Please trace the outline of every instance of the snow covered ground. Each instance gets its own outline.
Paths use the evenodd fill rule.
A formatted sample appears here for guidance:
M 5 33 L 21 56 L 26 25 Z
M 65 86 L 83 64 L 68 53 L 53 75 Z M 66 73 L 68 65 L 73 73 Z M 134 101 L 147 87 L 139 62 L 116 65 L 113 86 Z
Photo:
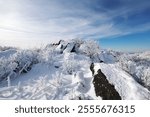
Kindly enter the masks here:
M 92 62 L 94 63 L 94 67 L 95 75 L 97 72 L 99 68 L 106 77 L 110 84 L 114 85 L 115 88 L 123 100 L 132 99 L 150 99 L 150 93 L 148 89 L 149 81 L 150 80 L 148 72 L 144 72 L 149 69 L 149 52 L 142 53 L 138 54 L 140 59 L 138 57 L 138 62 L 130 58 L 134 58 L 135 54 L 131 56 L 127 54 L 106 50 L 101 50 L 96 42 L 79 40 L 72 40 L 67 42 L 61 41 L 55 44 L 50 44 L 45 47 L 41 49 L 29 50 L 17 50 L 9 49 L 4 51 L 0 51 L 0 99 L 34 99 L 38 100 L 42 99 L 51 100 L 71 100 L 78 99 L 76 100 L 98 99 L 102 99 L 101 95 L 97 97 L 95 92 L 95 88 L 93 84 L 94 75 L 93 75 L 90 67 Z M 138 75 L 138 69 L 144 69 L 143 75 Z M 140 83 L 136 80 L 139 79 L 146 79 Z M 142 57 L 143 62 L 139 64 L 139 59 L 140 61 Z M 130 63 L 135 62 L 135 65 Z M 128 61 L 123 63 L 122 61 Z
M 8 80 L 3 81 L 1 85 L 0 94 L 0 99 L 96 99 L 95 93 L 94 92 L 94 88 L 92 85 L 92 74 L 89 68 L 90 63 L 89 62 L 89 58 L 84 56 L 80 55 L 66 53 L 62 55 L 57 57 L 58 61 L 53 63 L 53 65 L 45 63 L 40 63 L 33 65 L 31 70 L 27 73 L 22 74 L 15 78 L 11 79 L 11 86 L 7 87 L 6 88 Z M 75 62 L 71 59 L 77 59 L 79 63 L 72 63 Z M 82 67 L 80 66 L 82 63 Z
M 32 69 L 29 73 L 21 75 L 15 79 L 12 79 L 11 83 L 11 87 L 3 88 L 1 88 L 0 93 L 1 100 L 2 99 L 78 99 L 78 97 L 81 97 L 83 99 L 93 99 L 94 93 L 92 93 L 90 97 L 90 90 L 92 90 L 91 86 L 89 85 L 93 84 L 91 82 L 92 78 L 90 73 L 87 72 L 83 77 L 83 73 L 84 71 L 77 72 L 76 76 L 72 75 L 67 75 L 61 74 L 61 72 L 54 67 L 55 66 L 51 67 L 48 65 L 39 63 L 39 64 L 34 65 Z M 84 88 L 83 86 L 84 84 Z M 94 88 L 93 91 L 94 92 Z

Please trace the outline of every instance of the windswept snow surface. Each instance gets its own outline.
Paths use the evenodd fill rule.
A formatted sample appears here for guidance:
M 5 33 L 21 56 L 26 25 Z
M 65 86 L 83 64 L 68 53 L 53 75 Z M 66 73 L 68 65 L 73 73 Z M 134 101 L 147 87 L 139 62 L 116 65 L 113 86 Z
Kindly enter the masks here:
M 119 93 L 121 95 L 122 99 L 131 100 L 148 99 L 150 99 L 150 92 L 145 88 L 135 81 L 134 78 L 114 64 L 97 63 L 95 63 L 95 67 L 94 70 L 97 71 L 98 69 L 102 69 L 101 70 L 105 75 L 106 76 L 108 81 L 115 86 L 115 88 Z

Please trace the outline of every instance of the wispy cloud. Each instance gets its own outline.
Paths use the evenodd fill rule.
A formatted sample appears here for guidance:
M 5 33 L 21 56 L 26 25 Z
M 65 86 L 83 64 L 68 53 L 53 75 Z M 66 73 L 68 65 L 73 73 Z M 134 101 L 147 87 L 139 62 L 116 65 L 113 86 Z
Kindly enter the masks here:
M 41 43 L 45 43 L 61 39 L 80 38 L 91 38 L 98 39 L 113 36 L 119 36 L 138 32 L 150 30 L 149 27 L 149 22 L 142 22 L 136 24 L 132 29 L 128 22 L 131 24 L 135 22 L 130 19 L 131 16 L 137 14 L 142 14 L 140 19 L 147 18 L 144 14 L 146 10 L 150 10 L 149 6 L 150 2 L 147 0 L 132 0 L 134 1 L 128 0 L 87 0 L 82 0 L 78 1 L 72 0 L 27 0 L 23 1 L 17 0 L 0 0 L 0 31 L 1 35 L 0 40 L 1 42 L 7 39 L 8 40 L 12 38 L 18 40 L 23 40 L 20 42 L 34 41 Z

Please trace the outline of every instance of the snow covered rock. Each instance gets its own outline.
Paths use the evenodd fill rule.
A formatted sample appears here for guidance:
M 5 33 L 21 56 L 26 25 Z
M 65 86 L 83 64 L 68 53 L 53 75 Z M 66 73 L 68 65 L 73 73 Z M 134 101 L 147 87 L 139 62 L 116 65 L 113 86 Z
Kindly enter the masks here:
M 73 49 L 75 45 L 74 43 L 68 43 L 66 47 L 63 52 L 64 53 L 68 53 L 72 52 Z
M 117 65 L 113 64 L 96 63 L 94 65 L 94 70 L 97 71 L 98 71 L 100 68 L 102 72 L 103 72 L 107 79 L 110 83 L 111 84 L 113 84 L 115 88 L 121 97 L 121 98 L 125 100 L 129 100 L 134 99 L 134 100 L 141 99 L 150 99 L 150 92 L 144 87 L 134 80 L 134 78 L 126 72 L 119 68 Z
M 115 63 L 117 60 L 116 56 L 114 55 L 110 52 L 106 50 L 105 51 L 101 51 L 101 53 L 99 55 L 100 60 L 106 63 Z

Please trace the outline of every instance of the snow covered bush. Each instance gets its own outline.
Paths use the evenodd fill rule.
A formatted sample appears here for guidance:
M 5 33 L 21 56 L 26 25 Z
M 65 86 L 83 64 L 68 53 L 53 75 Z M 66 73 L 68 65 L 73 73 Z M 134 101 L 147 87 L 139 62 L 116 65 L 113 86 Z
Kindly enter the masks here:
M 144 81 L 147 87 L 148 86 L 150 90 L 150 67 L 145 70 L 144 71 L 143 75 L 144 73 Z
M 54 63 L 56 59 L 57 52 L 55 50 L 52 46 L 50 46 L 46 48 L 42 50 L 41 50 L 38 56 L 38 60 L 39 62 L 46 63 L 50 65 Z
M 79 65 L 78 61 L 71 59 L 73 60 L 66 60 L 63 62 L 62 69 L 65 74 L 72 74 L 77 71 L 80 65 Z
M 11 74 L 13 71 L 14 69 L 15 71 L 15 69 L 17 66 L 18 65 L 9 58 L 9 59 L 0 58 L 0 81 L 7 78 L 7 76 Z
M 49 83 L 51 84 L 51 87 L 52 85 L 54 90 L 52 98 L 55 99 L 63 99 L 63 96 L 67 94 L 69 91 L 66 86 L 66 83 L 62 80 L 64 80 L 64 75 L 61 73 L 57 72 L 53 75 L 52 76 L 52 81 L 51 79 Z
M 123 60 L 125 61 L 120 61 L 120 65 L 122 68 L 123 69 L 129 73 L 131 74 L 135 74 L 134 73 L 136 70 L 136 65 L 133 61 L 129 60 L 130 61 L 126 60 Z
M 32 65 L 38 62 L 37 58 L 37 54 L 38 55 L 36 51 L 28 50 L 21 50 L 16 53 L 16 54 L 11 57 L 16 64 L 17 62 L 17 68 L 16 66 L 15 72 L 20 73 L 25 72 L 25 73 L 29 71 L 30 70 Z
M 141 84 L 149 88 L 150 90 L 150 72 L 147 71 L 150 71 L 150 63 L 148 59 L 143 59 L 143 55 L 141 60 L 141 57 L 138 57 L 141 55 L 136 54 L 132 55 L 128 54 L 124 54 L 126 55 L 121 56 L 119 62 L 119 64 L 123 70 L 124 70 L 134 77 L 136 81 L 137 81 Z
M 25 73 L 29 71 L 30 70 L 32 65 L 38 62 L 37 59 L 37 53 L 36 51 L 28 50 L 18 50 L 15 54 L 9 55 L 11 56 L 7 58 L 1 57 L 0 60 L 0 81 L 7 78 L 9 76 L 11 78 L 16 76 L 16 74 L 21 74 L 23 72 Z
M 100 52 L 100 48 L 97 42 L 92 40 L 88 40 L 86 41 L 82 44 L 81 45 L 79 49 L 81 53 L 82 53 L 88 56 L 92 59 L 93 59 L 98 56 L 98 55 Z

